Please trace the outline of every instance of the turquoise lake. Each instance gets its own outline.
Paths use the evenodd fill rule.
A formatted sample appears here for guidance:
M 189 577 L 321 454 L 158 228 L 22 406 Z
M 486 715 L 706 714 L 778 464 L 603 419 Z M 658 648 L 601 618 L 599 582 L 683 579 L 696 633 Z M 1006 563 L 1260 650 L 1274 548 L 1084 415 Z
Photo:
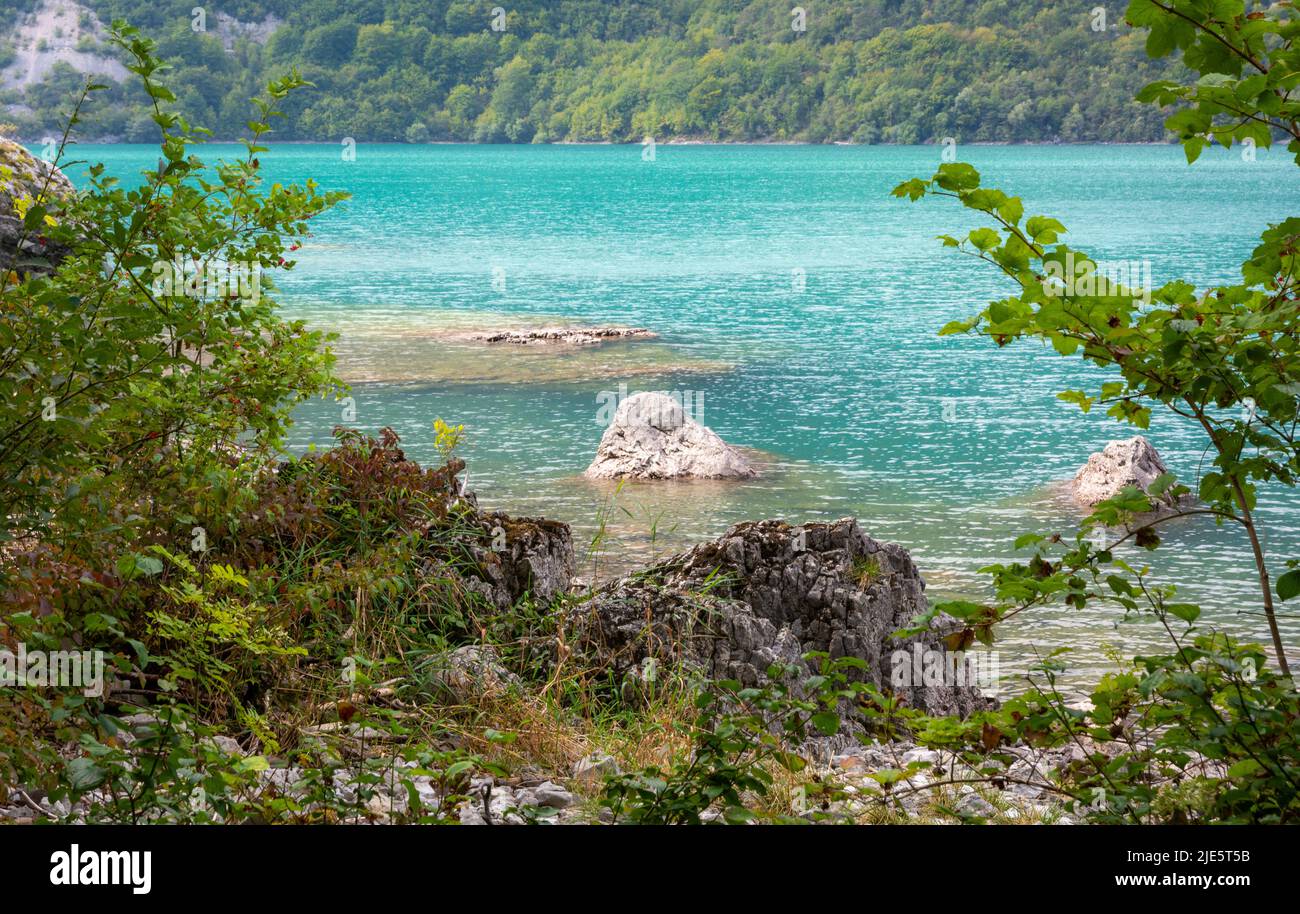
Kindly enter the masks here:
M 434 418 L 465 424 L 470 484 L 486 506 L 569 521 L 584 545 L 606 515 L 608 540 L 583 562 L 583 575 L 602 575 L 719 533 L 739 520 L 776 517 L 795 522 L 855 515 L 871 535 L 907 546 L 926 578 L 931 598 L 985 593 L 981 565 L 1010 558 L 1019 533 L 1073 529 L 1080 515 L 1055 488 L 1109 440 L 1135 434 L 1101 415 L 1084 416 L 1054 397 L 1064 388 L 1096 383 L 1097 373 L 1031 344 L 998 350 L 986 340 L 936 336 L 944 322 L 973 314 L 1010 288 L 989 266 L 941 247 L 934 237 L 974 226 L 953 204 L 893 200 L 888 191 L 901 180 L 934 172 L 938 147 L 663 146 L 646 162 L 639 147 L 365 146 L 347 163 L 336 146 L 280 146 L 262 159 L 269 176 L 351 191 L 352 199 L 320 220 L 293 273 L 278 279 L 286 312 L 338 333 L 339 372 L 352 384 L 357 427 L 397 429 L 410 457 L 431 461 Z M 1027 214 L 1053 214 L 1071 230 L 1067 240 L 1102 260 L 1149 261 L 1155 286 L 1177 277 L 1203 284 L 1232 281 L 1266 224 L 1297 213 L 1298 171 L 1280 148 L 1251 162 L 1218 148 L 1190 168 L 1177 146 L 960 147 L 990 184 L 1023 197 Z M 580 478 L 600 440 L 600 394 L 626 389 L 682 391 L 703 402 L 702 420 L 731 443 L 763 452 L 768 472 L 751 482 L 644 482 L 615 490 Z M 1193 518 L 1166 527 L 1167 547 L 1147 559 L 1209 609 L 1205 622 L 1265 642 L 1247 544 L 1238 532 Z M 1152 622 L 1122 624 L 1117 610 L 1040 612 L 1005 633 L 1003 667 L 1022 668 L 1039 651 L 1072 644 L 1080 669 L 1104 664 L 1108 644 L 1127 654 L 1161 643 Z M 576 350 L 468 344 L 463 331 L 566 323 L 647 327 L 659 338 Z M 1147 434 L 1173 470 L 1192 484 L 1207 460 L 1198 430 L 1160 416 Z M 1260 513 L 1275 567 L 1300 554 L 1296 493 L 1264 492 Z M 343 408 L 330 400 L 304 406 L 291 445 L 326 444 Z M 75 150 L 126 178 L 157 158 L 149 146 L 102 146 Z M 1286 631 L 1294 644 L 1300 627 L 1291 615 Z

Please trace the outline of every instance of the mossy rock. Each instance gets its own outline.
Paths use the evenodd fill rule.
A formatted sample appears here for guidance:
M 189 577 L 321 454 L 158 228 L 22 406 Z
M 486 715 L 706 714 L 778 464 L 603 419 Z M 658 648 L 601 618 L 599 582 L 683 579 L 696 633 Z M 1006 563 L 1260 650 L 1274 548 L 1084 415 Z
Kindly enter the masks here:
M 76 192 L 74 186 L 58 168 L 32 155 L 24 148 L 11 140 L 0 138 L 0 269 L 23 272 L 49 272 L 67 251 L 49 243 L 42 234 L 26 231 L 18 212 L 21 206 L 42 202 L 50 213 L 57 216 L 62 204 Z

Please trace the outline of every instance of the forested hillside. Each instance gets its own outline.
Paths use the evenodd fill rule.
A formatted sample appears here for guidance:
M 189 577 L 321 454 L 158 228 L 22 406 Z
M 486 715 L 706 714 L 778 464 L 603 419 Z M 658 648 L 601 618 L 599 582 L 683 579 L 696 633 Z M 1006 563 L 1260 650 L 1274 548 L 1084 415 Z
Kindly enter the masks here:
M 267 77 L 296 66 L 317 87 L 296 99 L 282 136 L 300 139 L 391 141 L 466 140 L 488 142 L 625 141 L 644 137 L 916 143 L 952 136 L 959 141 L 1128 141 L 1161 139 L 1160 112 L 1135 105 L 1133 93 L 1174 65 L 1146 59 L 1143 33 L 1122 23 L 1122 4 L 1111 4 L 1102 23 L 1093 0 L 806 0 L 802 17 L 791 0 L 492 0 L 327 0 L 302 8 L 289 0 L 241 0 L 203 7 L 203 22 L 196 21 L 194 0 L 91 0 L 79 7 L 65 0 L 0 0 L 5 118 L 33 138 L 58 126 L 57 108 L 82 79 L 71 64 L 56 61 L 38 80 L 23 84 L 15 54 L 58 39 L 33 30 L 36 13 L 58 1 L 73 9 L 85 32 L 75 38 L 77 51 L 96 50 L 95 25 L 123 17 L 158 39 L 162 55 L 174 63 L 182 113 L 224 136 L 236 135 L 247 114 L 246 100 Z M 85 133 L 144 141 L 156 134 L 142 97 L 100 98 Z

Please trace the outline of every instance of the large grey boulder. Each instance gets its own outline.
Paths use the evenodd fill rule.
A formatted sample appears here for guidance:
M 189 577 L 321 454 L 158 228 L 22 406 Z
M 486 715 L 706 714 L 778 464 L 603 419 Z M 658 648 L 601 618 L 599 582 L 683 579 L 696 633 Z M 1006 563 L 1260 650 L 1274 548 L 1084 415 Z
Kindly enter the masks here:
M 755 475 L 755 469 L 742 453 L 727 444 L 715 433 L 690 417 L 675 398 L 660 392 L 642 392 L 623 400 L 603 435 L 595 458 L 584 474 L 590 478 L 630 478 L 653 479 L 684 478 L 741 478 Z
M 0 137 L 0 271 L 15 270 L 20 273 L 49 273 L 67 252 L 50 244 L 41 232 L 25 230 L 23 220 L 18 216 L 17 201 L 42 202 L 52 214 L 57 214 L 61 204 L 75 193 L 73 185 L 59 169 L 33 156 L 19 144 Z
M 734 679 L 749 687 L 762 683 L 772 662 L 798 663 L 803 654 L 814 651 L 866 660 L 867 669 L 853 672 L 850 678 L 892 691 L 909 705 L 937 714 L 963 714 L 992 704 L 972 685 L 926 684 L 919 676 L 902 685 L 895 677 L 901 651 L 910 660 L 917 647 L 948 656 L 939 630 L 904 640 L 892 636 L 927 608 L 922 577 L 905 549 L 867 536 L 853 518 L 794 526 L 775 520 L 739 523 L 718 539 L 608 584 L 571 612 L 569 646 L 581 657 L 627 682 L 647 678 L 647 671 L 683 667 L 709 679 Z
M 1153 446 L 1141 435 L 1129 439 L 1109 442 L 1101 452 L 1093 453 L 1071 482 L 1073 495 L 1080 504 L 1090 508 L 1103 501 L 1114 496 L 1127 486 L 1134 486 L 1145 491 L 1158 477 L 1167 472 L 1167 468 Z

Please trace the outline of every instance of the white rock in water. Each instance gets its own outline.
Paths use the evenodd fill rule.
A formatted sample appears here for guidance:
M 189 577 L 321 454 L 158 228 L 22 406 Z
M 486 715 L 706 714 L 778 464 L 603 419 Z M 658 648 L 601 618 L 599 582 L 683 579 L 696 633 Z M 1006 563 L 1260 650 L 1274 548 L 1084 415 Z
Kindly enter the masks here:
M 1073 480 L 1072 489 L 1076 500 L 1084 506 L 1091 507 L 1117 494 L 1126 486 L 1135 486 L 1145 492 L 1154 480 L 1168 470 L 1152 445 L 1141 435 L 1126 440 L 1110 442 L 1101 452 L 1092 454 Z
M 755 476 L 756 472 L 744 455 L 724 442 L 716 433 L 687 416 L 680 403 L 669 395 L 658 392 L 642 392 L 629 397 L 620 404 L 599 445 L 596 457 L 584 474 L 590 478 L 631 478 L 658 479 L 685 477 L 704 478 L 745 477 Z

